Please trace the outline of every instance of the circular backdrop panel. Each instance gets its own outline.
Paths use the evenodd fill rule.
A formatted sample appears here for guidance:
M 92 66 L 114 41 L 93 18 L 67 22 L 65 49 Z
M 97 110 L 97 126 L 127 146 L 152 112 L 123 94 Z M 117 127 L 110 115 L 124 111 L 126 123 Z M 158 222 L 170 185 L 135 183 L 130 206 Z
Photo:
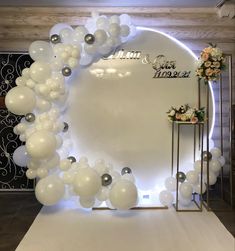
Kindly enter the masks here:
M 137 186 L 144 190 L 155 188 L 162 189 L 165 178 L 170 175 L 171 163 L 171 124 L 167 119 L 167 112 L 171 106 L 179 106 L 183 104 L 188 104 L 193 107 L 198 105 L 198 86 L 195 72 L 197 59 L 190 50 L 177 41 L 165 35 L 155 31 L 139 28 L 136 37 L 114 52 L 109 57 L 101 59 L 89 67 L 80 70 L 71 81 L 71 85 L 68 109 L 66 113 L 66 120 L 71 126 L 72 138 L 74 145 L 75 156 L 87 155 L 89 159 L 94 160 L 98 158 L 103 158 L 120 168 L 126 166 L 131 167 L 137 179 Z M 184 128 L 181 140 L 180 162 L 182 171 L 192 169 L 193 157 L 193 127 Z M 201 93 L 206 93 L 203 85 Z

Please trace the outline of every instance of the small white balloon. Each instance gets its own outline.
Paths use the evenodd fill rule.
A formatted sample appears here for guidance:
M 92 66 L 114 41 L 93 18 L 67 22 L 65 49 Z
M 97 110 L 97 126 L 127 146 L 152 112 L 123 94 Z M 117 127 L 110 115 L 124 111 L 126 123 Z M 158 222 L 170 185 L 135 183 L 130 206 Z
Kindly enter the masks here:
M 109 26 L 109 30 L 108 28 L 109 34 L 113 37 L 118 37 L 120 35 L 121 29 L 119 24 L 115 23 L 111 23 Z
M 13 159 L 16 165 L 20 166 L 21 167 L 26 167 L 28 163 L 29 159 L 29 158 L 25 145 L 24 145 L 17 147 L 13 154 Z
M 187 199 L 191 198 L 193 192 L 193 188 L 191 184 L 188 182 L 183 182 L 185 183 L 181 183 L 179 189 L 179 193 L 182 197 L 183 198 Z
M 97 29 L 101 29 L 106 30 L 108 29 L 109 23 L 108 19 L 104 16 L 100 16 L 96 21 L 96 25 Z
M 37 170 L 37 176 L 40 178 L 45 178 L 48 174 L 48 170 L 47 169 L 43 167 L 39 167 Z
M 127 173 L 123 175 L 122 178 L 130 181 L 133 183 L 135 183 L 135 178 L 133 174 L 132 173 L 128 174 L 130 173 Z
M 193 185 L 197 184 L 199 180 L 198 172 L 191 170 L 192 171 L 188 171 L 186 174 L 186 178 L 189 183 Z
M 60 32 L 59 34 L 61 38 L 61 41 L 64 43 L 70 43 L 73 37 L 73 31 L 71 27 L 67 28 L 63 28 Z
M 173 191 L 171 192 L 176 191 L 176 178 L 174 177 L 168 177 L 165 181 L 165 186 L 168 191 Z
M 211 171 L 209 173 L 209 185 L 214 185 L 216 183 L 217 179 L 217 177 L 215 173 Z M 203 178 L 205 183 L 207 184 L 207 175 L 203 175 L 205 176 Z
M 80 197 L 79 199 L 80 205 L 84 208 L 92 208 L 94 206 L 95 202 L 95 198 L 93 197 Z
M 219 160 L 215 159 L 211 159 L 209 163 L 209 167 L 212 172 L 216 173 L 220 171 L 221 169 L 221 164 Z
M 36 99 L 35 95 L 33 91 L 27 87 L 23 86 L 19 86 L 12 88 L 7 94 L 5 98 L 5 104 L 8 110 L 13 113 L 17 115 L 24 115 L 28 113 L 32 112 L 35 107 L 36 103 Z
M 37 171 L 36 170 L 28 169 L 26 172 L 26 177 L 29 179 L 35 179 L 37 175 Z
M 47 177 L 40 180 L 39 181 L 36 186 L 35 190 L 35 194 L 38 201 L 42 204 L 48 206 L 55 204 L 60 200 L 63 198 L 65 191 L 65 187 L 62 181 L 58 176 L 52 175 L 51 176 L 47 176 Z
M 105 43 L 107 39 L 107 35 L 105 30 L 99 29 L 95 31 L 94 35 L 95 37 L 95 41 L 100 45 L 101 45 Z
M 226 162 L 225 158 L 223 157 L 225 156 L 220 156 L 218 159 L 219 163 L 220 161 L 221 166 L 224 166 Z
M 45 112 L 50 110 L 51 108 L 51 102 L 47 101 L 48 100 L 38 98 L 36 104 L 36 108 L 40 111 Z
M 100 201 L 106 201 L 108 199 L 109 195 L 109 191 L 110 191 L 108 187 L 102 187 L 98 194 L 97 194 L 96 198 Z
M 71 163 L 69 159 L 64 159 L 60 161 L 60 163 L 59 168 L 64 171 L 66 171 L 70 169 L 71 167 Z
M 120 28 L 121 28 L 120 33 L 121 36 L 123 37 L 127 37 L 130 33 L 130 29 L 128 25 L 121 25 Z
M 163 206 L 167 206 L 170 207 L 172 205 L 174 198 L 173 194 L 169 191 L 168 190 L 164 190 L 160 192 L 159 197 L 160 202 Z
M 74 173 L 70 171 L 67 171 L 62 174 L 62 179 L 65 184 L 72 184 L 74 180 Z
M 199 183 L 193 186 L 193 188 L 195 193 L 200 194 L 201 192 L 201 184 Z M 206 191 L 206 186 L 204 182 L 202 184 L 202 193 L 203 195 Z
M 217 159 L 221 157 L 221 150 L 218 148 L 215 147 L 210 150 L 210 151 L 212 155 L 212 159 L 213 158 Z
M 59 24 L 55 24 L 51 29 L 49 34 L 51 35 L 49 36 L 56 34 L 60 34 L 60 31 L 63 29 L 67 28 L 71 29 L 73 28 L 69 25 L 65 23 L 57 23 Z
M 118 15 L 115 15 L 111 16 L 109 20 L 110 24 L 113 23 L 120 24 L 120 17 Z

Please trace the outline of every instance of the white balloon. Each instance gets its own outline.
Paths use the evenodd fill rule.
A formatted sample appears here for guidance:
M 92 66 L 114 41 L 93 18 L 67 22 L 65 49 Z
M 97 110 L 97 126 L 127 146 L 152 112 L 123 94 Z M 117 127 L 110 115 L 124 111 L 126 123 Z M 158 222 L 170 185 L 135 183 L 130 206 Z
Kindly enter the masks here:
M 26 85 L 27 79 L 24 77 L 17 77 L 15 81 L 16 85 L 18 86 L 22 86 Z
M 50 36 L 56 34 L 60 35 L 59 34 L 62 29 L 68 28 L 72 29 L 73 28 L 69 25 L 65 23 L 59 23 L 55 25 L 51 28 L 50 32 Z
M 34 133 L 29 137 L 26 143 L 26 147 L 27 151 L 32 158 L 41 159 L 48 158 L 52 156 L 55 152 L 56 146 L 56 139 L 54 134 L 48 131 L 42 130 Z
M 113 23 L 120 24 L 120 17 L 118 15 L 115 15 L 111 16 L 109 20 L 110 24 Z
M 98 194 L 97 194 L 96 198 L 100 201 L 106 201 L 108 199 L 109 195 L 109 188 L 105 187 L 102 187 Z
M 39 181 L 36 186 L 35 190 L 35 194 L 38 201 L 42 204 L 48 206 L 55 204 L 64 196 L 65 190 L 64 184 L 60 178 L 54 175 L 50 176 L 47 176 L 47 177 L 40 180 Z
M 22 123 L 17 124 L 17 130 L 19 134 L 21 134 L 25 132 L 27 128 L 27 125 L 26 124 L 21 122 Z
M 221 170 L 221 164 L 219 160 L 215 159 L 211 159 L 209 163 L 209 167 L 212 172 L 216 173 Z
M 191 198 L 185 198 L 180 196 L 179 199 L 179 204 L 182 206 L 188 207 L 192 202 Z
M 96 43 L 98 43 L 100 45 L 104 44 L 107 39 L 107 35 L 105 30 L 101 29 L 97 29 L 99 30 L 96 30 L 94 34 Z
M 64 171 L 66 171 L 70 169 L 71 167 L 71 163 L 69 159 L 64 159 L 60 161 L 59 168 Z
M 199 175 L 201 172 L 201 160 L 197 160 L 198 161 L 195 161 L 194 165 L 194 169 Z M 206 173 L 207 171 L 207 162 L 205 161 L 203 161 L 203 173 Z
M 225 156 L 220 156 L 218 159 L 219 163 L 220 161 L 221 166 L 224 166 L 226 162 L 225 158 L 223 157 Z
M 174 198 L 173 194 L 170 191 L 164 190 L 160 192 L 159 197 L 160 203 L 164 206 L 168 206 L 168 207 L 172 205 Z
M 188 171 L 186 174 L 187 181 L 191 184 L 193 185 L 197 184 L 199 179 L 198 172 L 191 170 L 193 171 Z
M 104 16 L 100 16 L 96 21 L 96 25 L 97 29 L 101 29 L 106 30 L 108 29 L 109 23 L 108 19 Z
M 109 29 L 108 30 L 110 35 L 114 37 L 118 37 L 120 34 L 121 30 L 120 25 L 119 25 L 116 23 L 112 23 L 109 25 Z
M 86 197 L 95 196 L 99 191 L 101 187 L 101 179 L 97 172 L 93 169 L 88 167 L 89 168 L 82 168 L 78 169 L 76 176 L 75 174 L 74 183 L 74 190 L 79 196 Z
M 39 83 L 43 83 L 47 80 L 46 79 L 50 78 L 51 74 L 51 69 L 49 64 L 47 63 L 36 61 L 30 67 L 30 77 L 35 81 Z
M 215 173 L 211 171 L 209 173 L 209 185 L 214 185 L 216 183 L 217 179 L 217 177 Z M 207 175 L 203 175 L 205 176 L 203 178 L 205 183 L 207 184 Z
M 63 63 L 61 59 L 59 58 L 54 58 L 50 65 L 52 70 L 56 71 L 60 71 L 63 67 L 64 64 Z
M 118 181 L 121 177 L 120 173 L 114 170 L 112 170 L 108 173 L 112 176 L 112 183 L 114 183 Z
M 45 159 L 44 167 L 48 169 L 52 169 L 58 166 L 60 161 L 60 157 L 58 153 L 56 152 L 52 157 L 46 160 Z
M 210 151 L 212 155 L 213 158 L 217 159 L 221 157 L 221 150 L 218 148 L 215 147 L 210 150 Z
M 138 194 L 136 186 L 131 182 L 127 180 L 121 179 L 114 183 L 110 190 L 109 198 L 112 205 L 116 208 L 122 210 L 126 210 L 131 208 L 135 206 L 137 202 L 138 196 Z
M 84 44 L 84 50 L 88 55 L 92 55 L 96 53 L 97 51 L 97 46 L 94 44 L 88 45 L 90 44 Z
M 98 47 L 98 51 L 101 55 L 105 55 L 109 54 L 112 50 L 112 47 L 111 47 L 105 43 L 105 44 L 102 45 Z
M 176 191 L 176 178 L 174 177 L 168 177 L 165 181 L 165 186 L 168 191 Z
M 108 169 L 106 165 L 104 164 L 106 163 L 96 163 L 94 167 L 94 168 L 100 176 L 101 176 L 109 171 L 108 170 Z
M 48 101 L 47 100 L 38 98 L 36 104 L 36 108 L 40 111 L 41 111 L 45 112 L 50 110 L 51 108 L 51 103 Z
M 41 166 L 41 162 L 39 160 L 31 159 L 30 159 L 27 165 L 28 168 L 34 170 L 35 170 Z
M 37 171 L 36 170 L 28 169 L 26 172 L 26 177 L 29 179 L 35 179 L 37 175 Z
M 19 86 L 12 88 L 7 94 L 5 98 L 5 104 L 8 110 L 13 113 L 17 115 L 24 115 L 28 113 L 32 112 L 35 107 L 36 103 L 36 99 L 35 95 L 33 91 L 27 87 L 22 86 Z
M 29 159 L 28 153 L 27 153 L 25 145 L 24 145 L 17 147 L 13 154 L 13 159 L 16 165 L 20 166 L 21 167 L 26 167 L 28 163 Z
M 48 170 L 46 168 L 40 167 L 37 169 L 37 176 L 40 178 L 45 178 L 48 174 Z
M 130 33 L 130 29 L 128 25 L 121 25 L 120 28 L 121 28 L 120 33 L 121 36 L 123 37 L 127 37 Z
M 124 179 L 131 181 L 133 183 L 135 183 L 135 178 L 133 174 L 131 172 L 130 174 L 128 173 L 126 174 L 125 174 L 121 177 Z
M 28 69 L 27 67 L 23 69 L 22 72 L 22 76 L 27 79 L 31 77 L 30 76 L 29 67 Z
M 81 206 L 84 208 L 92 208 L 94 206 L 95 202 L 95 198 L 93 197 L 80 197 L 79 201 Z
M 193 186 L 194 192 L 200 194 L 201 192 L 201 184 L 199 183 Z M 203 195 L 206 191 L 206 186 L 204 182 L 202 184 L 202 193 Z
M 65 184 L 72 184 L 74 180 L 74 173 L 70 171 L 67 171 L 62 174 L 62 179 Z
M 86 28 L 83 26 L 79 26 L 75 28 L 75 30 L 73 38 L 73 42 L 76 43 L 84 42 L 84 39 L 85 35 L 89 33 L 87 29 L 88 28 Z
M 193 192 L 193 188 L 191 184 L 188 182 L 183 182 L 185 183 L 181 183 L 179 189 L 179 193 L 182 197 L 183 198 L 187 199 L 191 198 Z
M 72 41 L 73 35 L 73 31 L 71 27 L 67 28 L 63 28 L 60 32 L 61 41 L 64 43 L 70 43 Z
M 131 19 L 129 15 L 127 14 L 121 14 L 120 17 L 120 23 L 123 24 L 130 25 L 131 23 Z
M 50 62 L 53 58 L 54 55 L 53 50 L 51 46 L 48 42 L 42 41 L 35 41 L 30 45 L 29 50 L 29 54 L 31 58 L 35 61 L 37 61 Z

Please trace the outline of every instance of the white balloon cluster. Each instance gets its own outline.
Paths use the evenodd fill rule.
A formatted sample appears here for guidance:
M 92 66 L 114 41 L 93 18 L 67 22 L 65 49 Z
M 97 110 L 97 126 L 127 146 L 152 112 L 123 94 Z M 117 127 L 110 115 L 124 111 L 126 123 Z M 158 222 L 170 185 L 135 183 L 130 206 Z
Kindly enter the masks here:
M 216 182 L 221 168 L 225 163 L 225 158 L 221 154 L 220 148 L 213 148 L 209 150 L 211 151 L 207 154 L 206 150 L 203 154 L 203 165 L 202 170 L 203 174 L 202 183 L 202 189 L 201 186 L 201 159 L 197 160 L 194 164 L 194 170 L 189 170 L 185 175 L 182 171 L 178 173 L 179 182 L 181 183 L 179 187 L 179 203 L 183 206 L 190 206 L 192 198 L 192 194 L 195 193 L 200 194 L 202 190 L 202 194 L 206 193 L 208 178 L 207 180 L 207 175 L 209 172 L 209 185 L 214 185 Z M 173 177 L 168 177 L 165 181 L 165 190 L 161 191 L 159 195 L 159 199 L 162 205 L 167 206 L 171 206 L 174 200 L 174 193 L 176 190 L 176 185 L 177 179 Z M 209 170 L 207 173 L 207 158 L 209 161 Z
M 53 205 L 64 197 L 78 195 L 82 207 L 89 208 L 99 204 L 105 200 L 109 207 L 125 210 L 136 205 L 138 196 L 134 178 L 129 168 L 123 168 L 121 175 L 103 161 L 97 161 L 93 168 L 89 165 L 86 157 L 81 157 L 77 163 L 75 156 L 69 156 L 71 145 L 69 134 L 69 125 L 63 121 L 62 114 L 63 109 L 66 105 L 69 90 L 66 79 L 71 75 L 74 68 L 89 65 L 103 56 L 107 55 L 135 34 L 135 29 L 128 15 L 124 14 L 119 16 L 112 16 L 108 18 L 104 16 L 93 17 L 88 20 L 85 26 L 79 26 L 74 29 L 69 25 L 61 23 L 54 26 L 50 32 L 50 42 L 40 41 L 33 42 L 29 48 L 29 53 L 34 62 L 30 67 L 23 70 L 22 75 L 16 79 L 16 86 L 7 93 L 5 101 L 8 110 L 17 115 L 25 115 L 20 123 L 14 127 L 14 131 L 25 144 L 17 148 L 12 156 L 17 165 L 29 167 L 26 174 L 29 179 L 39 178 L 35 191 L 37 199 L 44 205 Z

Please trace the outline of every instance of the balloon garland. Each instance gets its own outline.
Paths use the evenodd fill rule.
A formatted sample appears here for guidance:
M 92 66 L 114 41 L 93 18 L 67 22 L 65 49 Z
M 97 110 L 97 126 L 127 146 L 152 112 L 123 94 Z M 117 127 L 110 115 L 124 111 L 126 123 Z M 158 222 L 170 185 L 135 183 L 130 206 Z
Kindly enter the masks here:
M 30 179 L 38 179 L 35 191 L 36 197 L 40 203 L 47 206 L 55 204 L 61 200 L 72 197 L 79 198 L 79 204 L 84 208 L 91 208 L 105 202 L 108 207 L 123 210 L 129 209 L 135 206 L 138 200 L 138 192 L 132 170 L 128 167 L 122 168 L 121 173 L 113 169 L 112 165 L 107 163 L 103 160 L 97 160 L 92 166 L 86 157 L 77 158 L 68 154 L 72 144 L 69 137 L 69 124 L 63 121 L 62 115 L 69 93 L 67 81 L 75 68 L 88 66 L 100 58 L 108 55 L 119 46 L 135 35 L 136 29 L 132 24 L 129 16 L 124 14 L 119 16 L 98 16 L 88 19 L 85 26 L 79 26 L 74 29 L 69 25 L 61 23 L 54 25 L 50 31 L 50 42 L 40 41 L 33 42 L 29 48 L 29 54 L 35 62 L 28 68 L 23 69 L 22 75 L 16 79 L 16 86 L 7 93 L 5 101 L 8 110 L 17 115 L 23 115 L 21 122 L 14 127 L 14 131 L 25 144 L 17 148 L 12 156 L 18 166 L 27 166 L 26 176 Z M 201 160 L 194 162 L 194 169 L 186 173 L 180 172 L 176 174 L 180 183 L 179 191 L 181 204 L 185 206 L 190 205 L 192 193 L 200 193 L 199 174 L 201 170 Z M 202 160 L 210 160 L 210 170 L 209 185 L 213 185 L 216 181 L 220 168 L 225 164 L 225 160 L 218 148 L 212 148 L 209 153 L 205 152 Z M 176 177 L 168 177 L 165 181 L 165 190 L 160 192 L 159 199 L 162 205 L 171 206 L 174 200 L 174 193 L 176 189 Z M 206 192 L 206 166 L 205 164 L 202 191 Z
M 30 68 L 23 69 L 22 75 L 16 79 L 16 86 L 7 93 L 5 103 L 9 111 L 15 114 L 24 116 L 19 124 L 14 127 L 14 131 L 25 144 L 17 148 L 12 156 L 18 166 L 28 166 L 26 176 L 30 179 L 38 179 L 35 190 L 36 198 L 44 205 L 54 205 L 62 199 L 72 196 L 79 199 L 81 207 L 86 208 L 97 206 L 105 201 L 108 207 L 124 210 L 133 207 L 137 204 L 138 193 L 134 177 L 130 168 L 126 166 L 121 170 L 121 174 L 103 160 L 97 160 L 92 167 L 85 156 L 78 159 L 73 156 L 69 156 L 69 151 L 71 144 L 69 137 L 69 124 L 63 121 L 61 113 L 68 97 L 69 90 L 66 83 L 75 68 L 88 66 L 100 58 L 107 55 L 123 43 L 135 35 L 136 30 L 127 14 L 117 16 L 98 16 L 88 19 L 85 26 L 79 26 L 74 29 L 69 25 L 61 23 L 54 25 L 50 31 L 50 42 L 42 41 L 34 41 L 29 48 L 29 54 L 34 61 Z

